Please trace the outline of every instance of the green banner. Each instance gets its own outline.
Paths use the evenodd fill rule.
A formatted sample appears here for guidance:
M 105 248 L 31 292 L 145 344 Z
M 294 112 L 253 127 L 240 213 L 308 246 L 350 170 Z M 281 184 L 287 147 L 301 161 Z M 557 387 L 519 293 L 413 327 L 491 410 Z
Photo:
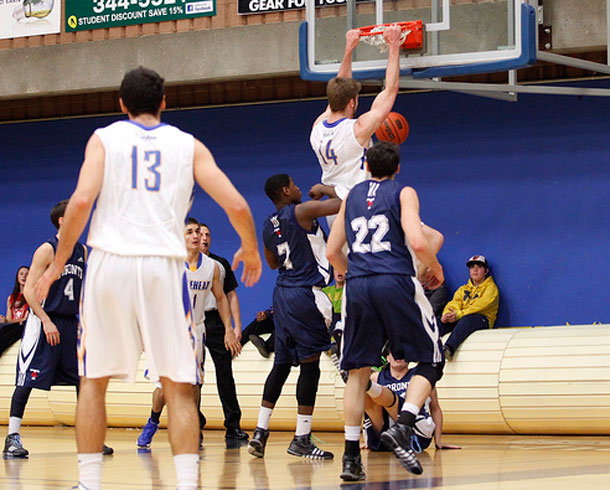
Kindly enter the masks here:
M 104 28 L 190 18 L 195 17 L 216 15 L 216 0 L 65 0 L 65 23 L 67 32 Z

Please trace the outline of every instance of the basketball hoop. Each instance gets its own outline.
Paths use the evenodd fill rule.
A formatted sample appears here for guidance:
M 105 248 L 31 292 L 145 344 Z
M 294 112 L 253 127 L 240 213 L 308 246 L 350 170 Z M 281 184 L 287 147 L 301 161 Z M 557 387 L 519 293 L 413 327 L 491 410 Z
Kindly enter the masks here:
M 421 49 L 423 46 L 423 22 L 420 20 L 416 21 L 400 22 L 360 27 L 360 36 L 363 41 L 371 45 L 379 47 L 380 52 L 387 52 L 388 46 L 383 36 L 385 29 L 392 25 L 398 25 L 401 29 L 401 48 L 406 49 Z

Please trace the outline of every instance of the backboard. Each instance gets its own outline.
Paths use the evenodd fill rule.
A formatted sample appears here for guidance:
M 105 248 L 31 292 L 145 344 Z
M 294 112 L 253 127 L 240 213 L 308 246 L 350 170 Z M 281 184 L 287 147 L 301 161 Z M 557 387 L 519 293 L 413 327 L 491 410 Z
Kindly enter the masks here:
M 345 45 L 345 34 L 348 29 L 393 22 L 421 20 L 424 24 L 423 47 L 417 50 L 402 50 L 400 59 L 401 75 L 416 78 L 429 78 L 511 70 L 533 64 L 536 60 L 536 14 L 534 8 L 525 0 L 490 0 L 486 1 L 426 0 L 415 2 L 408 0 L 375 0 L 371 2 L 350 0 L 338 7 L 314 8 L 314 0 L 306 0 L 306 21 L 300 27 L 300 52 L 301 78 L 308 80 L 326 81 L 335 76 L 339 68 Z M 353 77 L 359 79 L 384 79 L 388 53 L 383 53 L 376 47 L 360 42 L 353 55 Z

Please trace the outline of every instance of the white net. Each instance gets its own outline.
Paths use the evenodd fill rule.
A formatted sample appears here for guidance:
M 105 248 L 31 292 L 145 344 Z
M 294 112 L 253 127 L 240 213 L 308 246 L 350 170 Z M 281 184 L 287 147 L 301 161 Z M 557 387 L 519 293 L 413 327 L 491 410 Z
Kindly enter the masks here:
M 378 47 L 380 52 L 382 53 L 388 50 L 388 46 L 385 40 L 384 41 L 383 33 L 388 26 L 382 25 L 378 25 L 371 29 L 368 35 L 362 37 L 361 40 L 366 43 Z M 402 30 L 400 40 L 401 45 L 412 31 L 412 30 L 402 25 Z

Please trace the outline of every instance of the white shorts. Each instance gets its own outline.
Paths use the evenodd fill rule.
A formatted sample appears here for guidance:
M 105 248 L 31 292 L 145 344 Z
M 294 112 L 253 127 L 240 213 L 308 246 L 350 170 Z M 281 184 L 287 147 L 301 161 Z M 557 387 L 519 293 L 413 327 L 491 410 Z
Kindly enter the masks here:
M 185 280 L 184 261 L 176 258 L 143 256 L 119 256 L 94 249 L 89 256 L 81 301 L 81 329 L 78 346 L 79 374 L 89 378 L 112 377 L 121 378 L 130 382 L 134 381 L 142 349 L 146 351 L 150 379 L 155 382 L 161 377 L 167 377 L 176 382 L 199 384 L 203 378 L 195 351 L 195 328 L 192 322 L 190 302 Z

